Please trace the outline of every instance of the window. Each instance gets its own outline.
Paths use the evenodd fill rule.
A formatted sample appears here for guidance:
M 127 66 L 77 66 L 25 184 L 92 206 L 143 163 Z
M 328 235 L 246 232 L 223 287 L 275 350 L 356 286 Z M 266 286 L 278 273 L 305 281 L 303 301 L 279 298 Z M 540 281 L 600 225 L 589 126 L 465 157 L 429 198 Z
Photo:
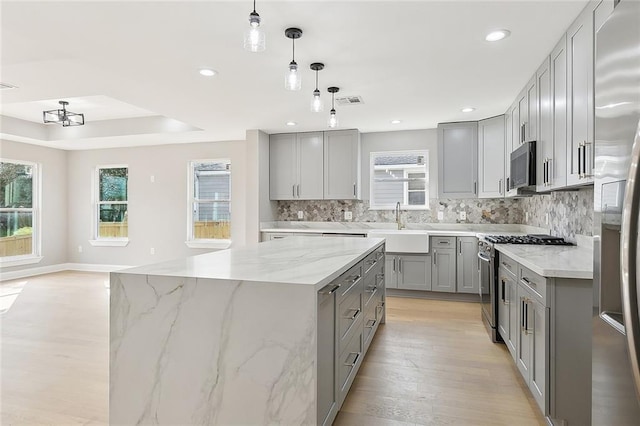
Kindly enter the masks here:
M 39 193 L 38 166 L 34 163 L 2 159 L 0 163 L 0 260 L 3 266 L 36 263 L 41 260 L 39 253 Z
M 401 152 L 372 152 L 370 158 L 370 209 L 394 209 L 399 201 L 402 209 L 428 209 L 428 151 L 403 151 Z
M 210 160 L 194 161 L 189 163 L 189 197 L 188 202 L 189 210 L 188 239 L 187 243 L 188 247 L 226 248 L 230 246 L 231 206 L 231 172 L 230 159 Z
M 128 238 L 128 166 L 117 165 L 119 166 L 99 166 L 96 170 L 96 199 L 95 220 L 96 226 L 95 230 L 96 240 L 90 242 L 95 245 L 113 245 L 118 246 L 126 245 Z

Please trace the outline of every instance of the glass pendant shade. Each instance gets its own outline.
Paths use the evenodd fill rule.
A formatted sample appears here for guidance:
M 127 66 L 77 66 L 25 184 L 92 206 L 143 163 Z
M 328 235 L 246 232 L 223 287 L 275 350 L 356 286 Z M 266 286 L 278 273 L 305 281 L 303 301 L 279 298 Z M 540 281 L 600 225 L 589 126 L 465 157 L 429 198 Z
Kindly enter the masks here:
M 330 116 L 328 122 L 328 127 L 333 128 L 337 127 L 338 125 L 338 120 L 335 109 L 332 109 L 330 112 Z
M 316 88 L 313 93 L 313 98 L 311 102 L 311 111 L 314 112 L 322 112 L 324 109 L 324 105 L 322 100 L 320 96 L 320 91 Z
M 301 89 L 301 78 L 298 72 L 298 67 L 296 62 L 292 61 L 289 65 L 288 70 L 285 76 L 285 88 L 288 90 L 297 91 Z
M 251 52 L 260 52 L 265 50 L 266 46 L 266 40 L 264 31 L 260 27 L 260 17 L 255 11 L 250 14 L 249 19 L 250 27 L 246 31 L 244 35 L 244 49 Z

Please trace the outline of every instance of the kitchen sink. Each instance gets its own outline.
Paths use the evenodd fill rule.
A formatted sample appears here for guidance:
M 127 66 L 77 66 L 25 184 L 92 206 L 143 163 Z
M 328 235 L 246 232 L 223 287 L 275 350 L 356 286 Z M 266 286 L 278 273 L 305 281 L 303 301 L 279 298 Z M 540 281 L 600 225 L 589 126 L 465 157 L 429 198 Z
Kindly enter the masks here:
M 373 230 L 368 232 L 368 237 L 379 238 L 386 238 L 386 252 L 411 253 L 428 253 L 429 247 L 429 235 L 427 230 L 394 230 L 383 229 L 379 230 Z

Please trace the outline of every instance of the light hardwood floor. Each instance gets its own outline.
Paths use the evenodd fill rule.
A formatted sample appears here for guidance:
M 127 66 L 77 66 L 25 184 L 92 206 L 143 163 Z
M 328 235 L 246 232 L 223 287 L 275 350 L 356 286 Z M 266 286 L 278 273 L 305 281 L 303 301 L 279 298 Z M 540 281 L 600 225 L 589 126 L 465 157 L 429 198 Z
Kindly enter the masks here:
M 417 299 L 387 298 L 387 324 L 380 327 L 335 424 L 344 425 L 541 425 L 543 421 L 504 345 L 491 344 L 481 322 L 478 304 Z M 50 424 L 60 425 L 83 424 L 107 424 L 108 418 L 108 293 L 104 286 L 108 274 L 65 272 L 2 283 L 0 287 L 26 281 L 23 291 L 8 311 L 0 316 L 1 338 L 0 425 Z

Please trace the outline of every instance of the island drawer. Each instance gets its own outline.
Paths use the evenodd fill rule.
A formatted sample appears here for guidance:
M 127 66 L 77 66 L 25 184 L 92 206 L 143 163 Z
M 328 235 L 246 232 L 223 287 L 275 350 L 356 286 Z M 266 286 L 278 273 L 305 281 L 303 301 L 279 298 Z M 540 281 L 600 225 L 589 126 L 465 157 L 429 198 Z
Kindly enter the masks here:
M 350 339 L 354 332 L 356 332 L 357 324 L 361 323 L 360 319 L 363 315 L 362 294 L 362 287 L 363 280 L 359 279 L 356 284 L 349 293 L 338 302 L 337 317 L 338 329 L 339 347 L 341 350 Z
M 383 264 L 379 262 L 378 266 L 371 270 L 365 275 L 364 284 L 364 303 L 365 309 L 375 300 L 377 295 L 383 290 L 384 284 Z
M 350 294 L 358 289 L 358 285 L 361 281 L 363 274 L 362 262 L 358 264 L 348 270 L 335 280 L 332 283 L 340 286 L 338 293 L 337 301 L 340 305 L 344 299 L 348 298 Z
M 456 237 L 451 237 L 433 236 L 435 237 L 430 237 L 432 250 L 433 249 L 440 248 L 455 248 L 456 246 Z
M 508 257 L 502 254 L 498 254 L 499 258 L 500 265 L 498 265 L 508 272 L 514 277 L 512 278 L 516 278 L 518 273 L 518 264 L 514 261 Z
M 546 294 L 547 286 L 547 279 L 539 275 L 524 267 L 519 266 L 519 280 L 525 287 L 529 289 L 534 297 L 545 306 L 547 306 Z
M 364 269 L 366 275 L 369 271 L 377 265 L 384 262 L 384 245 L 376 250 L 365 257 L 364 262 Z
M 374 335 L 377 328 L 379 322 L 376 316 L 377 312 L 377 305 L 373 302 L 371 305 L 365 308 L 365 312 L 363 320 L 364 322 L 364 329 L 363 336 L 365 352 L 366 352 L 371 341 Z
M 351 339 L 343 351 L 339 354 L 337 369 L 338 369 L 339 401 L 338 407 L 340 406 L 344 400 L 356 375 L 358 369 L 362 361 L 363 353 L 363 348 L 362 329 L 358 334 L 353 335 Z

